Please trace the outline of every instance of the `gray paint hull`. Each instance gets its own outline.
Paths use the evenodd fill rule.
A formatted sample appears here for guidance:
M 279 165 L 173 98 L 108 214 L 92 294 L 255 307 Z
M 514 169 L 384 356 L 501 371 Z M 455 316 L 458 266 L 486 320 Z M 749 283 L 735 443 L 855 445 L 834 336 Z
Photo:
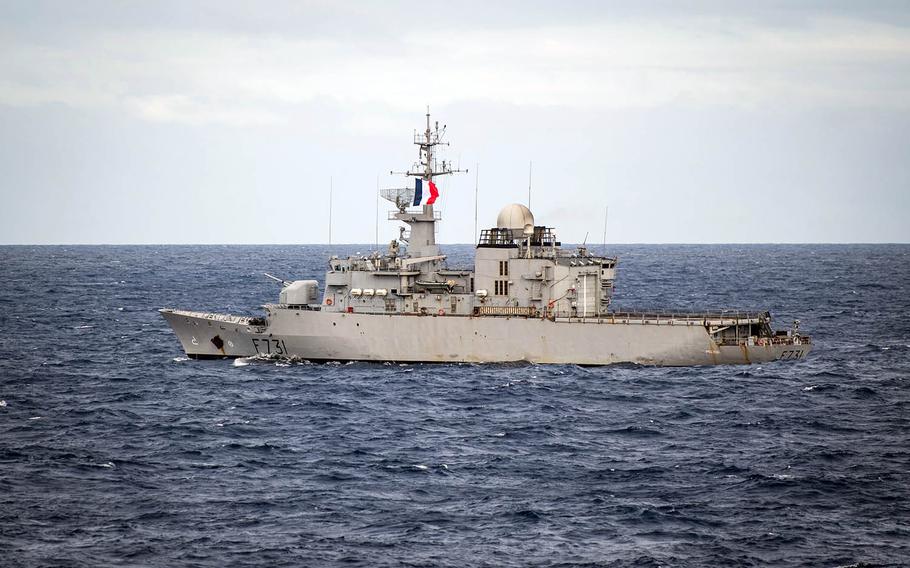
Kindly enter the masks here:
M 423 316 L 396 314 L 365 314 L 317 311 L 274 310 L 267 325 L 257 325 L 248 318 L 174 310 L 160 310 L 174 330 L 186 353 L 192 357 L 245 357 L 259 355 L 287 356 L 310 360 L 340 360 L 414 362 L 525 362 L 552 364 L 602 365 L 620 363 L 675 366 L 760 363 L 783 359 L 802 359 L 810 351 L 811 345 L 790 341 L 765 345 L 716 345 L 704 326 L 686 322 L 667 322 L 655 325 L 636 322 L 613 322 L 604 319 L 556 320 L 516 317 Z

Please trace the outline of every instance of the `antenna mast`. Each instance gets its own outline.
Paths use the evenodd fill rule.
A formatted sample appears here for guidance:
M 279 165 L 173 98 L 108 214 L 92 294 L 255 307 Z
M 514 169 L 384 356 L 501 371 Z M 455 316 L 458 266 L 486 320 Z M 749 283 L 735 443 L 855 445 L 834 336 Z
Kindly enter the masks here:
M 419 146 L 419 156 L 418 161 L 414 163 L 411 170 L 404 172 L 390 172 L 393 174 L 397 174 L 420 178 L 426 181 L 432 181 L 433 177 L 457 173 L 467 173 L 468 170 L 452 169 L 452 162 L 436 161 L 436 146 L 448 146 L 449 142 L 443 142 L 442 139 L 445 135 L 446 125 L 442 125 L 441 130 L 438 121 L 431 127 L 429 108 L 427 106 L 426 121 L 426 129 L 423 134 L 414 134 L 414 144 Z
M 333 179 L 330 175 L 330 184 L 329 207 L 328 232 L 328 244 L 331 245 L 332 243 L 332 209 L 333 187 Z
M 379 175 L 377 175 L 376 182 L 376 190 L 377 192 L 375 198 L 376 204 L 375 227 L 375 241 L 377 253 L 379 250 L 379 195 L 380 191 L 379 184 Z
M 475 165 L 475 208 L 474 239 L 474 243 L 477 244 L 478 238 L 478 198 L 479 176 L 479 163 Z
M 528 195 L 528 209 L 532 208 L 531 207 L 531 191 L 532 169 L 532 161 L 529 161 L 529 172 Z
M 446 125 L 439 126 L 438 121 L 431 125 L 429 107 L 427 107 L 426 120 L 426 130 L 422 133 L 414 132 L 414 144 L 419 147 L 418 159 L 408 171 L 399 172 L 391 171 L 390 174 L 417 178 L 423 181 L 432 182 L 435 177 L 457 173 L 467 173 L 469 170 L 453 169 L 451 161 L 437 160 L 436 153 L 436 146 L 449 146 L 448 142 L 442 142 L 446 129 Z M 404 212 L 407 207 L 412 206 L 412 201 L 414 194 L 414 188 L 400 188 L 382 189 L 382 197 L 395 203 L 400 212 Z M 425 211 L 432 211 L 432 203 L 425 206 L 430 208 Z

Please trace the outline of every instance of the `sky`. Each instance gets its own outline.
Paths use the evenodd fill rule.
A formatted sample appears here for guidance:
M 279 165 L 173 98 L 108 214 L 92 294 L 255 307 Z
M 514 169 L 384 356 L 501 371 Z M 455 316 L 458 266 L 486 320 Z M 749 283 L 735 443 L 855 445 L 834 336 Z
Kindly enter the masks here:
M 480 229 L 492 226 L 503 205 L 530 200 L 537 224 L 555 227 L 562 242 L 600 242 L 603 238 L 612 243 L 910 242 L 910 2 L 854 1 L 419 2 L 240 1 L 0 1 L 0 244 L 327 243 L 329 236 L 329 191 L 332 186 L 332 241 L 340 243 L 374 243 L 386 243 L 399 233 L 383 200 L 377 216 L 377 187 L 399 187 L 405 181 L 388 173 L 408 169 L 418 156 L 412 134 L 424 125 L 426 107 L 447 131 L 443 158 L 469 171 L 441 182 L 439 243 L 474 243 L 475 186 Z

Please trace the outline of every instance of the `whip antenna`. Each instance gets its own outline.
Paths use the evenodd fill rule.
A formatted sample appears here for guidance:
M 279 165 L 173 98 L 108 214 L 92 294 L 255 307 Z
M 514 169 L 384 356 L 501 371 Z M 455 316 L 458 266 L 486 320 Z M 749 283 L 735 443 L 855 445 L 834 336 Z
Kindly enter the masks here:
M 474 232 L 474 243 L 477 244 L 478 238 L 478 198 L 479 176 L 479 162 L 475 166 L 475 201 Z
M 330 182 L 329 205 L 328 233 L 328 244 L 331 245 L 332 243 L 332 209 L 333 187 L 333 179 L 330 175 Z
M 375 199 L 376 203 L 375 224 L 375 241 L 377 253 L 379 250 L 379 196 L 380 192 L 379 181 L 379 175 L 377 175 L 376 180 L 376 194 Z
M 532 161 L 529 161 L 529 171 L 528 194 L 528 209 L 531 209 L 531 191 L 532 169 Z

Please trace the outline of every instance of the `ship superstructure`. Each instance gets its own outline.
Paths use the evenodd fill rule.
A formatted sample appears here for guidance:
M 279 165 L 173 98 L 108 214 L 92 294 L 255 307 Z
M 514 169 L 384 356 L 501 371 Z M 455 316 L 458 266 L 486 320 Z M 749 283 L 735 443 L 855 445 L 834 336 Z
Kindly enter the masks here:
M 389 220 L 403 223 L 399 238 L 390 243 L 386 252 L 330 259 L 321 294 L 317 280 L 284 282 L 277 304 L 264 305 L 266 317 L 247 317 L 161 309 L 190 357 L 282 356 L 314 360 L 351 360 L 417 362 L 504 362 L 519 361 L 597 365 L 623 362 L 663 365 L 746 363 L 803 358 L 811 348 L 811 340 L 797 329 L 774 333 L 768 312 L 667 313 L 663 312 L 617 313 L 610 308 L 618 258 L 593 254 L 585 247 L 563 249 L 554 228 L 537 224 L 530 209 L 514 202 L 501 210 L 495 226 L 482 231 L 477 243 L 473 269 L 449 268 L 435 240 L 436 224 L 442 217 L 433 207 L 439 194 L 434 178 L 459 172 L 449 163 L 437 160 L 436 148 L 442 144 L 446 127 L 433 126 L 427 112 L 425 132 L 413 136 L 420 153 L 412 169 L 400 173 L 415 183 L 383 190 L 380 195 L 395 205 Z

